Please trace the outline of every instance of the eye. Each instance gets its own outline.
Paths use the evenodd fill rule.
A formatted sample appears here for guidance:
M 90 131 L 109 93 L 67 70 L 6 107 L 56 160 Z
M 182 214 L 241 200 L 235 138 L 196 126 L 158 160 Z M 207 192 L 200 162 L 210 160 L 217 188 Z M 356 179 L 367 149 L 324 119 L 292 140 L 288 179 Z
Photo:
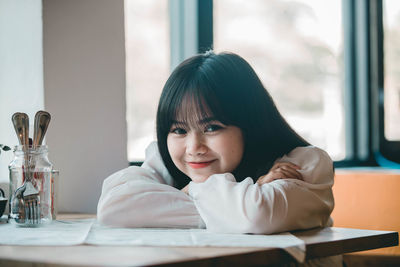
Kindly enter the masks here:
M 169 132 L 179 135 L 182 135 L 187 133 L 187 132 L 186 130 L 182 128 L 177 127 L 175 128 L 171 128 L 173 129 Z
M 206 132 L 214 132 L 219 130 L 223 128 L 221 125 L 213 124 L 209 124 L 211 125 L 207 125 L 205 131 Z

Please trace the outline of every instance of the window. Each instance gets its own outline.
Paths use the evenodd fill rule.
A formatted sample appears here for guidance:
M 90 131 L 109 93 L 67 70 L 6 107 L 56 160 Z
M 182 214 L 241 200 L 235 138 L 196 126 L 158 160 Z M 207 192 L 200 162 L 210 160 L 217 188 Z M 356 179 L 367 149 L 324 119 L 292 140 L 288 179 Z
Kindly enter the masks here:
M 284 116 L 293 127 L 298 132 L 311 143 L 326 150 L 335 161 L 335 166 L 375 166 L 382 163 L 379 156 L 400 163 L 400 3 L 396 0 L 343 1 L 331 0 L 299 0 L 295 1 L 279 0 L 196 0 L 132 1 L 126 0 L 128 101 L 129 160 L 143 160 L 145 147 L 154 137 L 154 118 L 159 93 L 171 69 L 184 59 L 197 52 L 203 52 L 212 46 L 216 52 L 231 51 L 240 54 L 253 66 Z
M 214 50 L 219 51 L 227 51 L 236 52 L 250 62 L 274 99 L 279 109 L 292 127 L 309 142 L 326 150 L 336 160 L 341 160 L 345 158 L 344 107 L 343 100 L 343 58 L 341 2 L 336 0 L 324 1 L 312 1 L 308 0 L 296 1 L 268 1 L 260 0 L 246 1 L 214 0 Z
M 5 144 L 11 147 L 18 142 L 14 129 L 11 123 L 11 118 L 14 112 L 18 111 L 27 113 L 31 119 L 31 127 L 33 124 L 33 119 L 37 110 L 43 109 L 44 105 L 43 64 L 43 48 L 42 1 L 0 1 L 0 59 L 0 107 L 1 111 L 0 116 L 0 143 Z M 4 185 L 9 183 L 9 174 L 7 166 L 13 158 L 13 154 L 11 150 L 7 153 L 1 153 L 0 158 L 0 187 L 5 190 L 8 197 L 8 187 Z M 32 127 L 30 130 L 32 134 Z
M 400 5 L 399 1 L 392 0 L 376 1 L 379 12 L 377 16 L 381 18 L 377 32 L 377 39 L 379 58 L 384 58 L 377 62 L 380 67 L 377 71 L 377 75 L 379 78 L 379 87 L 380 123 L 381 121 L 379 136 L 379 153 L 377 153 L 377 157 L 381 164 L 392 167 L 399 168 L 400 165 L 393 163 L 395 162 L 400 163 L 400 80 Z
M 142 161 L 144 158 L 145 149 L 150 142 L 155 139 L 155 124 L 156 110 L 159 96 L 162 88 L 170 72 L 170 51 L 168 1 L 148 0 L 125 0 L 125 24 L 126 46 L 126 76 L 127 86 L 126 93 L 128 137 L 128 161 Z
M 387 140 L 392 141 L 400 141 L 400 1 L 394 0 L 386 0 L 384 3 L 384 51 L 384 110 L 384 118 L 385 122 L 384 135 Z

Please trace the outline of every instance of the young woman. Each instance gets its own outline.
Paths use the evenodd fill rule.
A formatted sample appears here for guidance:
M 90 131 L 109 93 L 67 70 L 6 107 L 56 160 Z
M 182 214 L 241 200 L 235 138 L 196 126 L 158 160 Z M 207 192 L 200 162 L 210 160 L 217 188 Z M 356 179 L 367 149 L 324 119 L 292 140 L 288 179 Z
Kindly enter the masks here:
M 216 54 L 210 52 L 189 58 L 179 65 L 170 76 L 164 87 L 160 98 L 157 115 L 157 140 L 147 148 L 145 161 L 141 167 L 130 167 L 113 174 L 105 180 L 98 206 L 98 220 L 104 224 L 121 227 L 157 227 L 202 228 L 217 232 L 265 234 L 331 225 L 330 215 L 334 205 L 332 190 L 334 172 L 331 159 L 326 152 L 309 144 L 292 129 L 278 111 L 272 99 L 249 64 L 240 56 L 229 53 Z

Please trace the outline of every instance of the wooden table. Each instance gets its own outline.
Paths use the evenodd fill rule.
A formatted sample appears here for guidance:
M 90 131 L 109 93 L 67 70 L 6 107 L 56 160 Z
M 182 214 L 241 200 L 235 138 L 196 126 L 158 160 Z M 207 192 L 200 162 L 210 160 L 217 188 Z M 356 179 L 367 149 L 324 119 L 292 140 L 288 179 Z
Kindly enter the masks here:
M 190 265 L 191 267 L 200 266 L 233 266 L 250 266 L 289 263 L 295 261 L 288 253 L 278 248 L 232 248 L 210 247 L 149 247 L 127 246 L 102 246 L 80 245 L 78 246 L 53 246 L 49 247 L 29 246 L 0 246 L 0 266 L 70 266 L 74 265 L 85 266 L 111 266 L 183 266 Z M 380 231 L 328 227 L 301 231 L 296 231 L 292 233 L 306 243 L 306 259 L 311 259 L 353 252 L 398 245 L 398 232 Z M 69 215 L 62 218 L 84 218 L 89 216 L 73 216 Z

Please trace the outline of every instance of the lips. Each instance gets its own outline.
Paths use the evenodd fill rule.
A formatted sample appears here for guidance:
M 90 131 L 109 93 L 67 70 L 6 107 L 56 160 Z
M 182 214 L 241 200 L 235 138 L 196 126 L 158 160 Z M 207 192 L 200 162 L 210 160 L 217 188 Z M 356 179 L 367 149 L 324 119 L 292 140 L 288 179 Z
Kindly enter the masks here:
M 204 168 L 208 166 L 213 162 L 215 161 L 213 160 L 209 161 L 203 162 L 188 162 L 188 165 L 194 169 Z

